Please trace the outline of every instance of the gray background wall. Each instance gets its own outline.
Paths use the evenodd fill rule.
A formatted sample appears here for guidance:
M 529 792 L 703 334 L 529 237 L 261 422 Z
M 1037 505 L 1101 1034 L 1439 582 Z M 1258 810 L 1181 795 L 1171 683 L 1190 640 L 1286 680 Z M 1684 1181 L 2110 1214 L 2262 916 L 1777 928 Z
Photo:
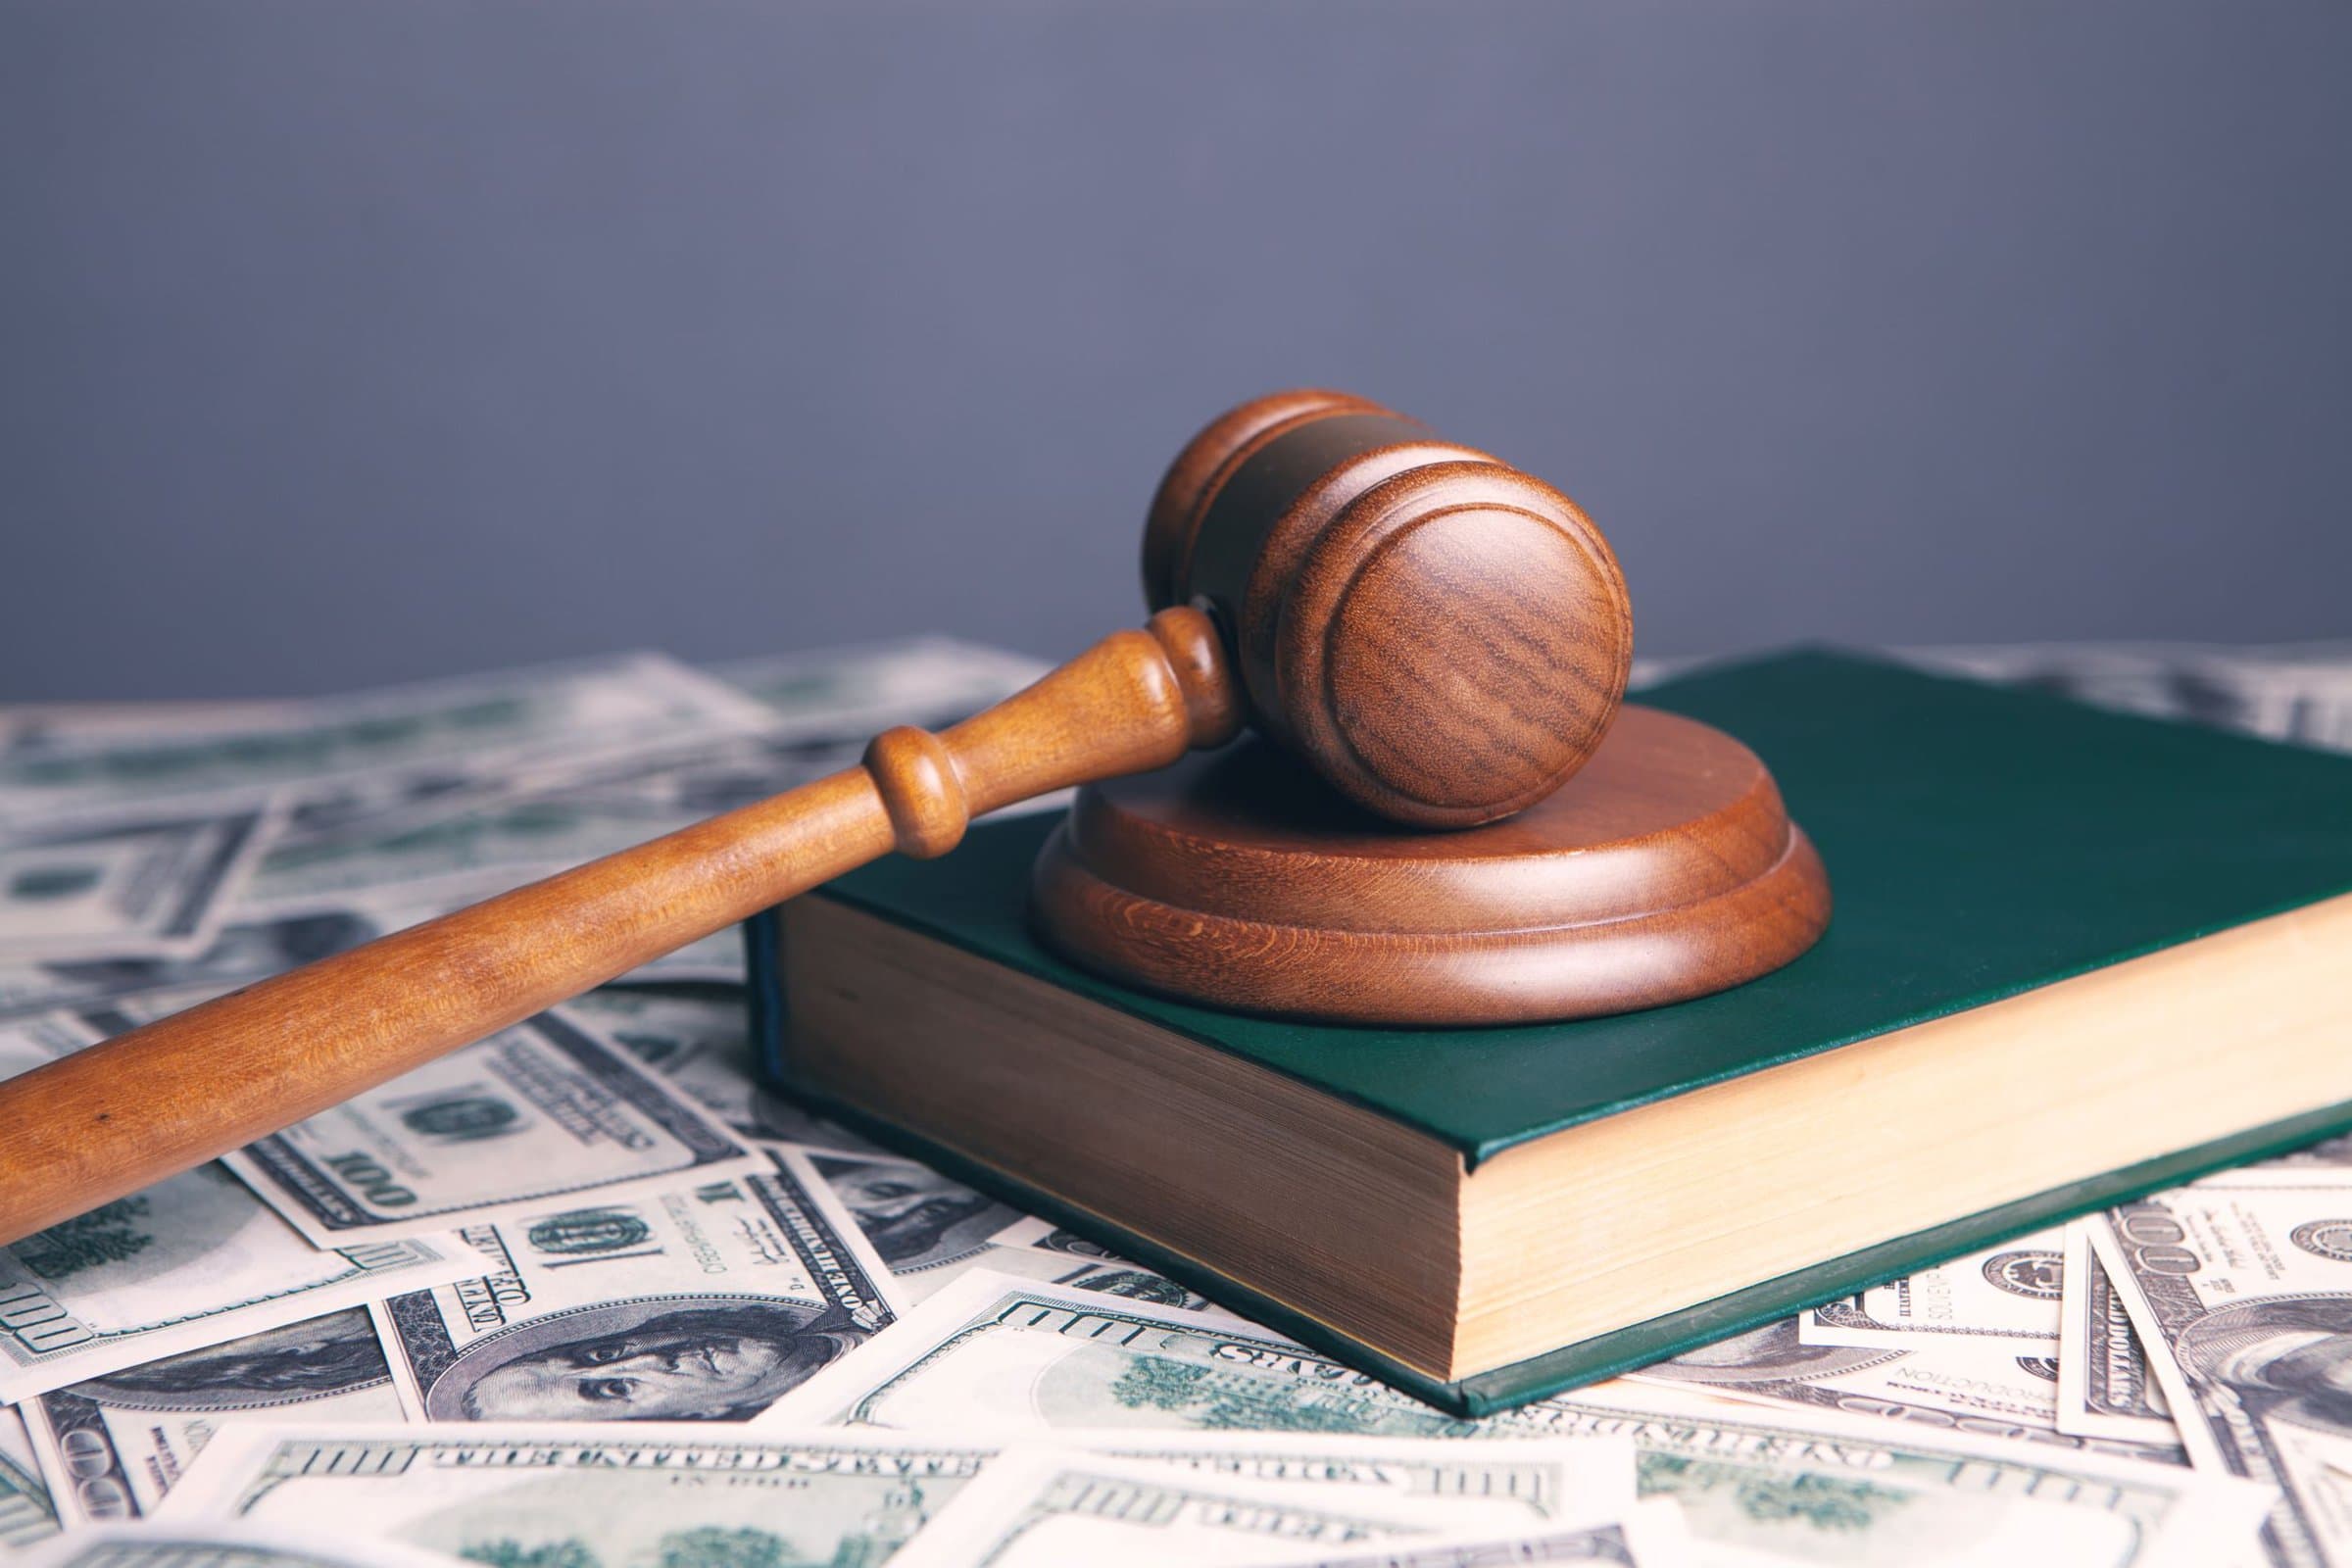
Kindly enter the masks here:
M 8 0 L 0 18 L 0 698 L 304 692 L 646 644 L 710 658 L 932 629 L 1057 653 L 1138 613 L 1133 562 L 1144 499 L 1182 438 L 1224 403 L 1285 383 L 1328 382 L 1381 397 L 1553 477 L 1598 516 L 1629 566 L 1644 652 L 1711 652 L 1798 638 L 1911 641 L 2122 636 L 2278 639 L 2351 633 L 2352 12 L 2330 0 L 1843 4 L 800 6 L 733 0 L 451 4 L 441 0 Z

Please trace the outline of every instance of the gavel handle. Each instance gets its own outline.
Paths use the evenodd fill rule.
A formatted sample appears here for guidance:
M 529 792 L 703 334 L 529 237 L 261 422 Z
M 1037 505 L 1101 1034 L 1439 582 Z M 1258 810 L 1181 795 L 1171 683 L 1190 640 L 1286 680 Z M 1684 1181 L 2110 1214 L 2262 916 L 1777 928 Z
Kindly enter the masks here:
M 1237 733 L 1241 708 L 1210 621 L 1194 609 L 1167 609 L 1146 630 L 1119 631 L 1024 691 L 937 736 L 910 727 L 886 731 L 868 747 L 862 764 L 195 1006 L 0 1084 L 0 1243 L 14 1241 L 236 1149 L 892 851 L 929 858 L 954 848 L 972 815 L 1063 787 L 1166 765 L 1192 747 L 1220 744 Z

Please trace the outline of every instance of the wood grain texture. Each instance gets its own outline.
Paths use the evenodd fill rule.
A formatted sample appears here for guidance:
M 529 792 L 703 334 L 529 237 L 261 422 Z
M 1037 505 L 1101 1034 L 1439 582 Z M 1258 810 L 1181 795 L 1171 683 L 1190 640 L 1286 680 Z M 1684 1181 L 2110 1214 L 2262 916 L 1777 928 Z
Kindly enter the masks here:
M 1163 765 L 1194 746 L 1223 744 L 1237 732 L 1241 712 L 1210 624 L 1195 611 L 1174 609 L 1154 616 L 1150 629 L 1118 632 L 1030 688 L 938 736 L 904 727 L 877 738 L 861 765 L 218 999 L 0 1084 L 0 1242 L 13 1241 L 272 1132 L 891 851 L 937 856 L 957 843 L 971 815 L 1079 782 Z
M 1272 748 L 1250 741 L 1149 776 L 1088 787 L 1039 858 L 1032 910 L 1042 936 L 1068 956 L 1123 982 L 1221 1008 L 1359 1024 L 1463 1025 L 1589 1016 L 1661 1004 L 1723 990 L 1783 965 L 1809 948 L 1827 926 L 1831 902 L 1824 868 L 1758 759 L 1730 737 L 1691 720 L 1630 706 L 1587 768 L 1542 803 L 1503 822 L 1451 834 L 1402 834 L 1367 814 L 1337 810 L 1311 775 Z
M 1361 808 L 1424 828 L 1486 823 L 1542 800 L 1585 763 L 1617 713 L 1631 656 L 1631 626 L 1623 576 L 1597 529 L 1557 490 L 1367 401 L 1335 392 L 1279 393 L 1227 413 L 1184 449 L 1156 495 L 1144 545 L 1151 629 L 1117 633 L 1025 692 L 939 736 L 905 727 L 877 737 L 858 767 L 230 995 L 0 1086 L 0 1240 L 14 1239 L 271 1132 L 888 852 L 936 857 L 955 848 L 974 814 L 1054 789 L 1147 770 L 1233 737 L 1246 714 Z M 1313 884 L 1332 864 L 1314 858 L 1286 861 L 1280 874 Z
M 1593 754 L 1621 700 L 1632 653 L 1631 605 L 1621 570 L 1600 532 L 1565 495 L 1485 453 L 1444 441 L 1410 419 L 1342 394 L 1305 391 L 1277 394 L 1229 412 L 1187 447 L 1156 497 L 1146 540 L 1146 582 L 1154 604 L 1206 603 L 1227 626 L 1257 727 L 1304 755 L 1336 788 L 1363 807 L 1418 827 L 1465 827 L 1508 815 L 1555 789 Z
M 1142 553 L 1145 600 L 1155 609 L 1184 602 L 1191 596 L 1184 585 L 1191 571 L 1190 561 L 1208 501 L 1220 492 L 1241 463 L 1275 436 L 1301 423 L 1337 414 L 1387 414 L 1376 403 L 1348 394 L 1310 387 L 1266 395 L 1228 410 L 1196 435 L 1173 462 L 1156 489 L 1149 510 Z

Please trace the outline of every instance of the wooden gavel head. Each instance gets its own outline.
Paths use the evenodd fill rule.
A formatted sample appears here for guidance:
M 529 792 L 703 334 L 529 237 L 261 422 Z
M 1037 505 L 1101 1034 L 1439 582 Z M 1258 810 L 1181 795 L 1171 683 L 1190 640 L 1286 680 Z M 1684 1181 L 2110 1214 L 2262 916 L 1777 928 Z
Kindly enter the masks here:
M 1591 758 L 1617 713 L 1629 673 L 1633 638 L 1627 586 L 1608 544 L 1588 516 L 1560 491 L 1479 451 L 1442 440 L 1417 422 L 1348 394 L 1301 389 L 1259 398 L 1224 414 L 1193 439 L 1166 473 L 1152 506 L 1144 547 L 1145 590 L 1153 610 L 1188 604 L 1206 608 L 1218 621 L 1254 725 L 1303 758 L 1346 796 L 1382 816 L 1417 827 L 1466 827 L 1511 814 L 1547 796 Z

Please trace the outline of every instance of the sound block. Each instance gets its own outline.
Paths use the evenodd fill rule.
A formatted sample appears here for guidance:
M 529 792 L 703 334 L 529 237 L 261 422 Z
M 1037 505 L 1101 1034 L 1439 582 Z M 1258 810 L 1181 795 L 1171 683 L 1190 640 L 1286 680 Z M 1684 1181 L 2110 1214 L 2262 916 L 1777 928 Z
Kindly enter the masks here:
M 1759 759 L 1730 736 L 1685 717 L 1628 705 L 1592 760 L 1554 794 L 1507 820 L 1456 832 L 1404 832 L 1342 803 L 1302 766 L 1258 740 L 1190 757 L 1163 771 L 1086 786 L 1033 870 L 1032 916 L 1045 941 L 1073 961 L 1128 985 L 1225 1009 L 1348 1024 L 1474 1025 L 1596 1016 L 1702 997 L 1762 975 L 1799 956 L 1826 929 L 1832 904 L 1824 866 Z

